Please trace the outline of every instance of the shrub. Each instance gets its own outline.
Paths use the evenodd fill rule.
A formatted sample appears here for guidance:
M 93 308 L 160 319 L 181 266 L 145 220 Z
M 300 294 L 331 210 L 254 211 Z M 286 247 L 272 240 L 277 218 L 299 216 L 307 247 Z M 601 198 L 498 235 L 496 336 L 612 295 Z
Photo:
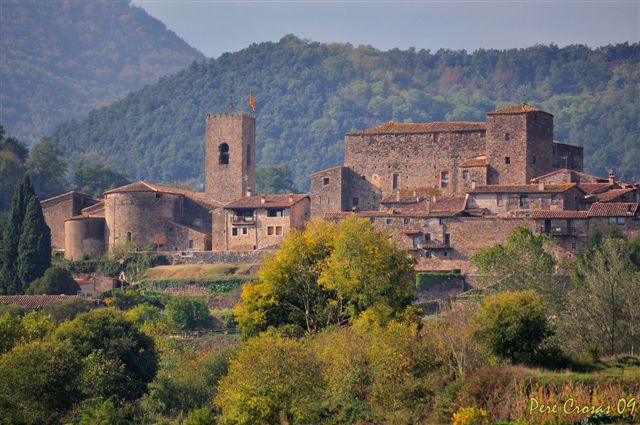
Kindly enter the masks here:
M 480 409 L 473 407 L 466 407 L 461 409 L 453 415 L 453 425 L 482 425 L 489 424 L 490 415 L 486 410 Z
M 92 307 L 91 302 L 83 299 L 74 297 L 70 299 L 58 302 L 51 303 L 42 308 L 42 312 L 50 317 L 53 322 L 57 324 L 70 320 L 72 320 L 79 314 L 89 311 Z
M 69 295 L 76 295 L 80 289 L 80 288 L 76 281 L 74 280 L 69 271 L 63 268 L 51 267 L 45 271 L 44 275 L 30 284 L 26 292 L 33 295 L 37 294 L 58 295 L 62 294 Z
M 207 303 L 201 298 L 179 296 L 170 299 L 166 306 L 166 312 L 168 319 L 172 322 L 179 328 L 183 330 L 192 330 L 198 327 L 210 324 L 211 318 Z

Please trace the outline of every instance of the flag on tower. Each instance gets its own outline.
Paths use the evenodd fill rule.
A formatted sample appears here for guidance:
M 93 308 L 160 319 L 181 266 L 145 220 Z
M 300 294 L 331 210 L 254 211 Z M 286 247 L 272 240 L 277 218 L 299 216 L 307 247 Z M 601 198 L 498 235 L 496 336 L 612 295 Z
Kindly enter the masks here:
M 249 102 L 249 103 L 253 112 L 255 113 L 256 112 L 255 103 L 253 98 L 251 94 L 250 93 Z

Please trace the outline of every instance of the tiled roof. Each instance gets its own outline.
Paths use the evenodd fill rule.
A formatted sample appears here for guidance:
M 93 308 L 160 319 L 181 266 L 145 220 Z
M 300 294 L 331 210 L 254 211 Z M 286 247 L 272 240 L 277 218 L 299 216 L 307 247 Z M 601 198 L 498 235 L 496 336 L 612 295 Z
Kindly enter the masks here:
M 462 163 L 462 167 L 473 167 L 488 166 L 485 154 L 477 157 L 471 158 Z
M 389 122 L 378 126 L 359 131 L 350 132 L 349 134 L 359 135 L 380 134 L 415 134 L 449 132 L 483 131 L 487 128 L 484 122 L 441 122 L 419 123 L 397 123 L 393 121 Z
M 237 209 L 252 208 L 256 209 L 263 208 L 277 208 L 290 207 L 304 199 L 309 197 L 307 194 L 269 194 L 267 195 L 257 195 L 249 197 L 240 198 L 224 205 L 224 209 Z
M 550 219 L 554 218 L 567 219 L 585 219 L 589 216 L 587 211 L 580 211 L 558 210 L 535 210 L 531 212 L 531 217 L 534 219 Z
M 171 187 L 154 183 L 150 183 L 142 181 L 138 181 L 121 187 L 112 189 L 104 192 L 105 196 L 109 194 L 117 193 L 138 192 L 157 192 L 162 193 L 183 195 L 195 201 L 206 205 L 213 208 L 220 208 L 223 204 L 208 197 L 205 193 L 199 192 L 194 192 L 189 190 Z
M 430 215 L 446 214 L 447 215 L 455 215 L 463 211 L 466 206 L 466 196 L 460 196 L 456 197 L 437 198 L 435 203 L 431 202 L 431 199 L 425 199 L 418 203 L 406 207 L 401 210 L 402 213 L 423 212 L 427 212 L 427 203 L 430 203 L 429 208 Z
M 542 179 L 558 174 L 563 173 L 568 173 L 574 176 L 578 177 L 578 181 L 581 182 L 584 180 L 586 181 L 582 183 L 588 183 L 592 181 L 599 183 L 608 183 L 608 178 L 604 178 L 592 175 L 586 173 L 565 168 L 555 170 L 546 174 L 532 178 L 530 182 L 537 182 Z
M 421 230 L 417 229 L 413 229 L 415 230 L 402 230 L 399 232 L 405 235 L 416 235 L 421 233 Z
M 28 309 L 33 309 L 40 308 L 50 303 L 68 300 L 77 297 L 73 295 L 2 295 L 0 298 L 0 304 L 16 305 Z
M 543 190 L 541 190 L 538 184 L 524 185 L 484 185 L 478 186 L 474 189 L 470 190 L 468 193 L 472 194 L 491 193 L 562 193 L 572 188 L 576 187 L 576 183 L 564 183 L 562 184 L 546 184 Z
M 591 204 L 588 214 L 589 217 L 620 217 L 633 216 L 637 214 L 640 204 L 636 202 L 632 203 L 598 203 Z
M 103 212 L 105 207 L 104 200 L 105 199 L 102 199 L 97 201 L 97 203 L 91 206 L 83 208 L 81 211 L 81 215 L 91 216 L 100 212 Z
M 400 189 L 400 198 L 399 202 L 397 197 L 398 191 L 395 191 L 391 194 L 383 199 L 380 203 L 415 203 L 427 196 L 437 195 L 439 193 L 438 189 L 429 187 L 420 187 L 412 190 L 406 189 Z
M 613 185 L 609 183 L 578 183 L 578 187 L 588 194 L 591 194 L 603 192 L 613 187 Z
M 539 109 L 532 106 L 526 103 L 516 104 L 507 106 L 488 113 L 488 115 L 501 114 L 518 114 L 532 112 L 544 112 Z
M 41 204 L 47 203 L 67 197 L 72 196 L 76 196 L 94 199 L 93 197 L 87 194 L 81 192 L 75 191 L 71 191 L 40 201 Z
M 610 202 L 616 199 L 629 193 L 635 192 L 637 190 L 632 188 L 626 189 L 613 189 L 602 193 L 598 193 L 597 196 L 598 201 L 603 202 Z

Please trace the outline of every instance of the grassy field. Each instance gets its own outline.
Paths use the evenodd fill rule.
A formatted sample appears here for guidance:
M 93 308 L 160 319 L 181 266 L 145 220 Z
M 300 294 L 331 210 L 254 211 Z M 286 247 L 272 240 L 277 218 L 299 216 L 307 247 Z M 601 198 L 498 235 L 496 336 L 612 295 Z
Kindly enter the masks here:
M 257 264 L 245 263 L 243 264 L 207 264 L 177 265 L 159 266 L 148 269 L 139 280 L 195 280 L 205 281 L 226 280 L 232 278 L 240 278 L 249 280 L 254 277 L 257 271 Z

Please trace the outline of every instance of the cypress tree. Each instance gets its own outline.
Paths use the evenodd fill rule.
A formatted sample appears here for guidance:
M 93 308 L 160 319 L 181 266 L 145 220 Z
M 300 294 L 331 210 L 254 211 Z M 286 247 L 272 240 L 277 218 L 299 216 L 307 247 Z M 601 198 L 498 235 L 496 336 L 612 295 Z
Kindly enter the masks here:
M 0 271 L 0 291 L 4 294 L 16 294 L 20 285 L 19 279 L 16 272 L 16 262 L 18 254 L 18 247 L 20 238 L 22 231 L 22 226 L 26 209 L 25 185 L 25 181 L 29 181 L 29 185 L 33 191 L 28 175 L 25 178 L 16 187 L 14 191 L 9 212 L 5 217 L 2 228 L 2 243 L 0 246 L 0 263 L 2 267 Z
M 44 275 L 45 271 L 51 266 L 51 237 L 50 230 L 45 221 L 40 204 L 39 199 L 34 194 L 27 199 L 29 199 L 24 218 L 22 229 L 22 233 L 19 240 L 17 260 L 16 265 L 17 273 L 21 286 L 19 289 L 20 293 L 24 293 L 30 283 L 36 279 Z M 32 186 L 29 187 L 33 190 Z

